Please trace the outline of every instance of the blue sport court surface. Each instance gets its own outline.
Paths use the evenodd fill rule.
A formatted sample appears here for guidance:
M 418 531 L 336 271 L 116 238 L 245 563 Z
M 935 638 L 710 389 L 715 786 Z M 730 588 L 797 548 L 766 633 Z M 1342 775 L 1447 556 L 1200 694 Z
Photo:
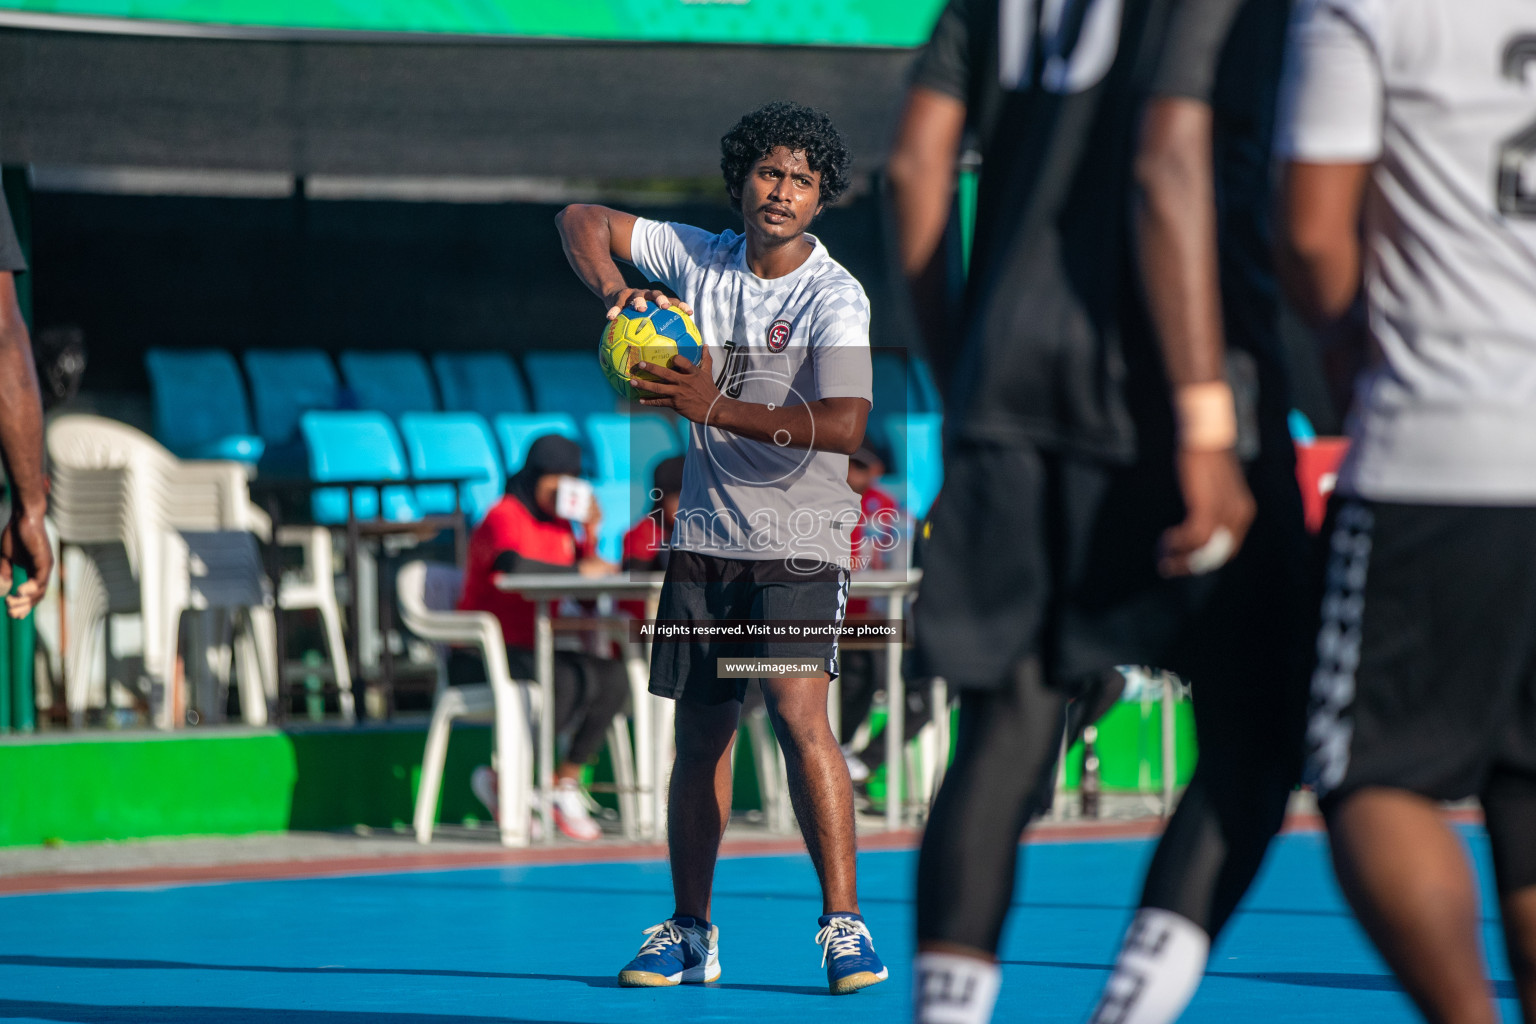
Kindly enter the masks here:
M 671 905 L 667 866 L 662 862 L 577 863 L 21 895 L 0 898 L 0 1020 L 85 1022 L 199 1022 L 203 1024 L 473 1024 L 490 1021 L 628 1024 L 723 1021 L 906 1021 L 909 1003 L 914 852 L 903 850 L 861 854 L 863 908 L 893 979 L 854 996 L 828 995 L 814 937 L 820 906 L 816 880 L 805 855 L 738 857 L 721 861 L 716 893 L 723 976 L 718 984 L 657 990 L 619 990 L 614 975 Z M 1285 835 L 1273 849 L 1261 880 L 1215 951 L 1209 977 L 1184 1019 L 1191 1022 L 1269 1021 L 1368 1022 L 1417 1019 L 1347 912 L 1330 877 L 1322 835 L 1303 832 Z M 1041 843 L 1026 850 L 1026 874 L 1006 933 L 999 1021 L 1080 1022 L 1096 996 L 1134 902 L 1150 839 Z M 1484 929 L 1497 978 L 1509 978 L 1491 908 Z M 1512 986 L 1504 979 L 1497 984 L 1506 1017 L 1516 1019 Z M 1484 871 L 1488 854 L 1480 830 L 1466 835 Z

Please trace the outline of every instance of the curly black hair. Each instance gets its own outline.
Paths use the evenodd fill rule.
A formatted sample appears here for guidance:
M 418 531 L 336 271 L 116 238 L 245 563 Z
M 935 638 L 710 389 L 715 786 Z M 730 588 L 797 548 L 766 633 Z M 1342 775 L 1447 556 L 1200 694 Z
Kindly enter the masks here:
M 834 204 L 850 186 L 851 157 L 845 141 L 824 112 L 792 102 L 773 102 L 745 115 L 721 140 L 721 168 L 733 208 L 741 210 L 740 195 L 746 175 L 756 161 L 781 146 L 793 152 L 803 152 L 810 168 L 820 173 L 820 202 L 825 205 Z

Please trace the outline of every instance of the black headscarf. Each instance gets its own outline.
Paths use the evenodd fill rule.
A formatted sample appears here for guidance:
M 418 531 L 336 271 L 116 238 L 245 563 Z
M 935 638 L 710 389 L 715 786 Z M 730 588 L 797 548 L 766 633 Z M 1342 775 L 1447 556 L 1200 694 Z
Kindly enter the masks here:
M 581 449 L 577 443 L 561 435 L 549 434 L 537 438 L 529 448 L 522 468 L 509 478 L 505 493 L 521 502 L 533 516 L 544 521 L 553 521 L 555 517 L 545 514 L 534 498 L 538 479 L 547 475 L 581 476 L 582 467 Z
M 660 508 L 661 498 L 668 494 L 676 494 L 682 491 L 684 456 L 673 456 L 659 462 L 653 472 L 652 493 L 658 495 L 653 502 L 653 507 Z

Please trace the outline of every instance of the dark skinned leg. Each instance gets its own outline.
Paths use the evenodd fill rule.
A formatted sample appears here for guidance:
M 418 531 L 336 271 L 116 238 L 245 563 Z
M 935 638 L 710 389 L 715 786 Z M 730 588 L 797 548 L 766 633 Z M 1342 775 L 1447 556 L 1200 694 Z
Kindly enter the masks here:
M 852 789 L 846 763 L 828 722 L 827 707 L 829 677 L 765 680 L 763 689 L 770 718 L 779 743 L 784 752 L 792 805 L 823 891 L 823 913 L 858 912 Z
M 712 881 L 720 842 L 729 817 L 732 795 L 731 755 L 741 703 L 731 699 L 719 705 L 701 705 L 678 702 L 675 723 L 676 756 L 669 791 L 668 845 L 675 898 L 675 915 L 710 920 Z
M 1444 822 L 1437 803 L 1403 790 L 1372 786 L 1349 795 L 1328 815 L 1335 870 L 1341 886 L 1358 919 L 1430 1024 L 1497 1024 L 1499 1018 L 1489 993 L 1479 937 L 1479 901 L 1472 870 L 1458 837 Z

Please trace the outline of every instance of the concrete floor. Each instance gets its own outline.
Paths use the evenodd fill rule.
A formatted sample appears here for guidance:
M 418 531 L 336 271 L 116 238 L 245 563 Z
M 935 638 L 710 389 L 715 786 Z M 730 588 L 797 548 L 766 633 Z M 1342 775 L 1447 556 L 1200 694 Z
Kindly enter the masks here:
M 409 829 L 279 833 L 237 836 L 174 837 L 0 849 L 0 877 L 136 871 L 151 868 L 195 868 L 272 863 L 320 863 L 379 859 L 381 868 L 389 858 L 435 856 L 476 860 L 501 853 L 494 829 L 439 825 L 429 846 L 418 845 Z M 1097 820 L 1083 820 L 1074 794 L 1066 794 L 1040 828 L 1049 833 L 1091 832 L 1101 827 L 1127 826 L 1142 834 L 1156 832 L 1161 802 L 1154 797 L 1105 794 Z M 638 858 L 665 855 L 659 844 L 637 844 L 621 835 L 617 821 L 605 820 L 605 837 L 589 845 L 563 841 L 534 850 L 559 851 L 567 859 L 580 859 L 584 850 L 606 860 L 624 852 Z M 799 837 L 770 831 L 756 812 L 735 816 L 725 839 L 730 846 L 793 845 Z M 918 831 L 885 832 L 883 818 L 862 812 L 858 817 L 859 832 L 866 846 L 899 846 L 915 843 Z M 1309 799 L 1299 793 L 1292 812 L 1305 814 L 1314 810 Z

